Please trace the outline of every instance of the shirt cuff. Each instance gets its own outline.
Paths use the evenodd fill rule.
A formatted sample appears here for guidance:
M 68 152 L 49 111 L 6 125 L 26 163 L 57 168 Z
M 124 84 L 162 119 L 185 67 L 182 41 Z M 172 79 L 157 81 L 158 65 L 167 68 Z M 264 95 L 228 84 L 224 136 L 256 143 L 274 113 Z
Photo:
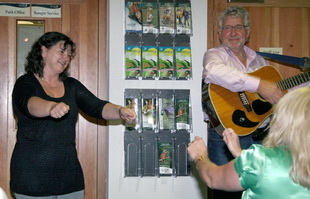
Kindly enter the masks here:
M 260 78 L 254 76 L 248 75 L 246 75 L 245 84 L 244 90 L 246 91 L 253 92 L 253 93 L 257 91 L 260 81 Z

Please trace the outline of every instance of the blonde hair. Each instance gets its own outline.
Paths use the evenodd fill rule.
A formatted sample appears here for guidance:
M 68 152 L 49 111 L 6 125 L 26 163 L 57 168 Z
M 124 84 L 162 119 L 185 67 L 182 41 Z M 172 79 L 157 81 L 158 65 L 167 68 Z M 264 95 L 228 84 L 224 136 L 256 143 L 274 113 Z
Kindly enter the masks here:
M 286 94 L 278 103 L 275 107 L 274 115 L 270 123 L 270 128 L 268 136 L 263 140 L 263 145 L 267 147 L 283 147 L 291 153 L 293 162 L 290 171 L 290 176 L 294 182 L 299 184 L 305 187 L 310 188 L 310 155 L 308 154 L 310 150 L 310 87 L 303 87 L 305 88 L 300 88 Z

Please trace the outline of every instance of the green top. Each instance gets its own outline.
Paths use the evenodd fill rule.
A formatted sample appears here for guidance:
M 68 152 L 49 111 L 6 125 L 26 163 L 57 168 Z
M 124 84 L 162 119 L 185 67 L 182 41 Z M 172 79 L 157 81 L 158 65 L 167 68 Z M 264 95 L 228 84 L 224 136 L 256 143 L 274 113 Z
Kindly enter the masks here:
M 290 153 L 282 148 L 267 148 L 261 145 L 254 144 L 248 150 L 243 150 L 240 156 L 235 159 L 234 166 L 239 178 L 241 186 L 245 189 L 242 196 L 242 199 L 310 199 L 310 190 L 300 185 L 293 182 L 289 175 L 290 168 L 292 163 L 292 158 Z

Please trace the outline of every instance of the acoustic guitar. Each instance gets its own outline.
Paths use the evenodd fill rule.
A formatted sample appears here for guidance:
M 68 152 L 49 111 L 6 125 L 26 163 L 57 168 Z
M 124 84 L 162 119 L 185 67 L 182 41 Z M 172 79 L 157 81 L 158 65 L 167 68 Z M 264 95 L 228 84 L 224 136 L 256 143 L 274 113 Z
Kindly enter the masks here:
M 260 128 L 264 121 L 272 115 L 274 106 L 262 98 L 257 93 L 245 92 L 233 92 L 218 85 L 210 83 L 211 84 L 205 84 L 202 89 L 202 103 L 204 110 L 208 115 L 212 125 L 218 134 L 222 135 L 223 130 L 227 128 L 232 128 L 240 137 L 254 133 L 260 133 L 268 128 L 268 124 L 265 128 Z M 258 77 L 263 80 L 267 80 L 275 83 L 281 90 L 285 92 L 289 89 L 305 82 L 310 81 L 310 71 L 302 73 L 286 79 L 282 79 L 278 71 L 273 66 L 265 66 L 254 72 L 248 74 Z

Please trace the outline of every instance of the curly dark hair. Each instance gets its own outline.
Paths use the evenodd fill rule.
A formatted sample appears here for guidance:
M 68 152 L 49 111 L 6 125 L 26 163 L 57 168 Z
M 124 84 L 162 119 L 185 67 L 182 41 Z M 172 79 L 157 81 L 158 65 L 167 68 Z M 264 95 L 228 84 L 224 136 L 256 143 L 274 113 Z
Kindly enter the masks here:
M 29 74 L 37 74 L 40 76 L 38 77 L 43 77 L 44 60 L 43 60 L 41 47 L 44 46 L 48 49 L 49 49 L 61 41 L 65 41 L 64 46 L 66 49 L 69 45 L 71 48 L 71 58 L 73 58 L 75 54 L 76 46 L 75 44 L 69 37 L 62 33 L 56 32 L 48 32 L 44 34 L 43 34 L 33 45 L 30 52 L 28 54 L 26 58 L 25 71 Z M 68 67 L 59 75 L 59 79 L 62 81 L 68 77 Z

